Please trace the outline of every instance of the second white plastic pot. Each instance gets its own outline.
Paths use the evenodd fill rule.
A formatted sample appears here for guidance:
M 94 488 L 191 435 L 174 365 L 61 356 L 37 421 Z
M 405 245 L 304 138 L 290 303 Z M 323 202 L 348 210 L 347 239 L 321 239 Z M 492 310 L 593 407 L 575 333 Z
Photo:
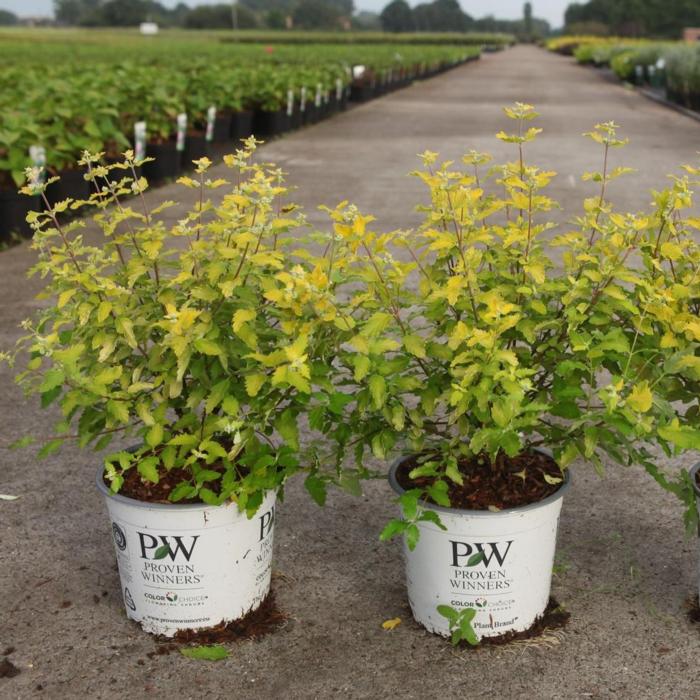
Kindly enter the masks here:
M 471 625 L 479 638 L 496 636 L 512 631 L 525 631 L 544 613 L 549 600 L 557 531 L 563 496 L 570 484 L 569 473 L 556 493 L 538 503 L 518 508 L 496 512 L 445 508 L 430 504 L 427 508 L 437 512 L 446 531 L 431 522 L 419 522 L 420 538 L 413 552 L 404 544 L 408 599 L 415 619 L 431 632 L 444 636 L 450 636 L 448 620 L 437 612 L 437 606 L 446 605 L 458 610 L 472 608 L 478 611 Z M 407 456 L 392 464 L 389 477 L 391 486 L 400 495 L 404 490 L 396 480 L 396 471 Z M 473 566 L 467 566 L 469 559 L 479 553 L 484 553 L 481 562 Z
M 202 629 L 240 618 L 263 602 L 270 590 L 276 493 L 269 491 L 255 516 L 251 520 L 233 504 L 210 506 L 202 504 L 163 504 L 147 503 L 109 493 L 99 470 L 97 484 L 105 499 L 110 518 L 125 608 L 128 617 L 139 622 L 146 632 L 170 636 L 183 629 Z

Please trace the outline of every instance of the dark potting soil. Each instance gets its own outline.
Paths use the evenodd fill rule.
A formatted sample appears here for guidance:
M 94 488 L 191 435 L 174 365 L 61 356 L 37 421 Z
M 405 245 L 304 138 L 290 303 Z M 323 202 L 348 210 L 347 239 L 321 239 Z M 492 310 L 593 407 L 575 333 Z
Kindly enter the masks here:
M 486 637 L 480 640 L 480 646 L 501 646 L 512 642 L 537 638 L 552 630 L 561 629 L 566 626 L 570 618 L 570 613 L 562 608 L 554 598 L 550 598 L 547 607 L 542 615 L 535 620 L 531 627 L 526 630 L 519 632 L 512 631 L 499 635 L 491 637 Z M 464 648 L 475 649 L 479 648 L 462 641 L 459 645 Z
M 159 480 L 156 484 L 143 480 L 136 467 L 127 470 L 124 474 L 124 483 L 118 494 L 140 501 L 155 503 L 174 503 L 169 500 L 169 495 L 179 483 L 192 480 L 192 472 L 181 468 L 174 468 L 159 475 Z M 207 486 L 218 495 L 220 479 L 216 481 L 208 482 Z M 201 499 L 195 498 L 179 500 L 177 503 L 184 504 L 201 503 Z M 223 468 L 216 464 L 207 466 L 208 470 L 223 472 Z M 110 483 L 104 482 L 108 487 Z
M 562 480 L 561 470 L 552 458 L 540 452 L 530 451 L 511 458 L 501 454 L 493 465 L 487 455 L 482 455 L 462 459 L 457 465 L 464 482 L 461 486 L 448 479 L 449 489 L 447 494 L 452 508 L 471 510 L 488 510 L 491 506 L 501 510 L 514 508 L 539 502 L 556 492 L 562 484 L 558 483 L 551 484 L 546 481 L 545 475 L 557 480 Z M 408 473 L 419 464 L 417 456 L 404 461 L 396 473 L 397 480 L 404 489 L 423 488 L 431 485 L 435 479 L 431 477 L 421 477 L 411 480 Z M 428 502 L 435 503 L 428 497 Z
M 240 619 L 208 628 L 197 630 L 180 630 L 172 637 L 157 636 L 156 641 L 158 645 L 156 652 L 151 652 L 148 656 L 167 654 L 177 650 L 181 646 L 235 643 L 252 640 L 257 640 L 280 629 L 287 621 L 289 616 L 277 607 L 274 593 L 272 590 L 257 609 L 249 612 Z

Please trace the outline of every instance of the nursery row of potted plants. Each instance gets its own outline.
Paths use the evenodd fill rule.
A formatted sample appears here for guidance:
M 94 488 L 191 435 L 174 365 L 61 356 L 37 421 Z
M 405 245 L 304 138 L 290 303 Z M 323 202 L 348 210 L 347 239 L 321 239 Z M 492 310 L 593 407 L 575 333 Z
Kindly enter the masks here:
M 661 92 L 667 99 L 688 109 L 700 111 L 700 46 L 684 42 L 666 42 L 617 38 L 583 37 L 562 37 L 548 42 L 550 50 L 573 55 L 579 63 L 609 69 L 622 80 L 640 86 L 648 86 Z
M 132 49 L 130 60 L 112 59 L 109 45 L 96 56 L 94 45 L 77 48 L 82 60 L 79 65 L 64 57 L 65 46 L 52 44 L 37 51 L 48 63 L 35 66 L 26 54 L 7 46 L 0 47 L 0 57 L 5 53 L 9 63 L 0 73 L 0 113 L 4 122 L 0 134 L 0 240 L 18 232 L 28 235 L 31 231 L 23 224 L 27 210 L 41 205 L 37 200 L 33 204 L 17 194 L 28 165 L 43 166 L 50 175 L 61 174 L 61 181 L 52 188 L 62 195 L 85 199 L 89 185 L 75 165 L 83 150 L 104 151 L 107 161 L 113 161 L 136 140 L 135 129 L 145 127 L 146 152 L 156 158 L 143 172 L 152 183 L 176 175 L 183 166 L 208 153 L 212 144 L 223 144 L 254 134 L 269 137 L 324 118 L 345 107 L 348 100 L 364 101 L 479 56 L 479 48 L 442 46 L 289 47 L 269 55 L 261 46 L 230 47 L 220 44 L 197 51 L 199 44 L 171 53 L 172 45 Z
M 417 230 L 380 233 L 372 218 L 346 202 L 330 209 L 328 230 L 309 232 L 302 212 L 290 202 L 278 169 L 253 158 L 255 139 L 226 159 L 232 178 L 211 178 L 206 157 L 180 183 L 201 193 L 191 211 L 167 225 L 156 211 L 120 207 L 121 197 L 142 190 L 131 151 L 122 164 L 102 165 L 99 154 L 82 159 L 95 192 L 72 207 L 93 206 L 106 237 L 99 248 L 83 242 L 77 222 L 61 223 L 63 203 L 29 215 L 48 305 L 23 324 L 26 334 L 6 360 L 23 364 L 17 381 L 44 406 L 58 404 L 61 419 L 40 453 L 46 456 L 73 439 L 99 453 L 113 445 L 97 470 L 97 484 L 108 506 L 126 614 L 150 632 L 173 636 L 179 628 L 201 629 L 236 619 L 260 605 L 269 591 L 276 502 L 289 478 L 302 478 L 311 497 L 322 506 L 331 485 L 359 493 L 363 479 L 386 476 L 368 467 L 368 459 L 393 462 L 388 475 L 399 509 L 380 536 L 404 538 L 408 597 L 415 618 L 431 632 L 468 642 L 529 630 L 547 606 L 560 508 L 573 468 L 640 468 L 684 500 L 688 527 L 697 523 L 695 474 L 659 467 L 659 449 L 669 458 L 700 447 L 700 249 L 695 236 L 700 223 L 689 214 L 700 170 L 690 166 L 656 193 L 648 212 L 619 212 L 607 198 L 610 181 L 627 173 L 614 165 L 611 150 L 624 144 L 613 123 L 598 124 L 589 135 L 600 151 L 601 169 L 584 177 L 593 183 L 577 219 L 558 234 L 549 213 L 557 206 L 547 193 L 555 174 L 528 163 L 526 146 L 540 131 L 528 125 L 538 115 L 530 105 L 517 104 L 505 111 L 515 127 L 497 136 L 514 147 L 514 160 L 494 166 L 488 154 L 469 151 L 462 170 L 426 151 L 416 175 L 425 185 L 424 222 Z M 208 193 L 227 188 L 214 208 Z
M 275 44 L 379 44 L 394 44 L 398 41 L 404 44 L 433 45 L 444 44 L 502 48 L 515 44 L 516 40 L 513 35 L 502 33 L 478 32 L 402 32 L 398 35 L 393 32 L 383 32 L 363 31 L 359 32 L 317 31 L 295 31 L 246 30 L 236 32 L 233 38 L 230 32 L 221 32 L 222 41 Z

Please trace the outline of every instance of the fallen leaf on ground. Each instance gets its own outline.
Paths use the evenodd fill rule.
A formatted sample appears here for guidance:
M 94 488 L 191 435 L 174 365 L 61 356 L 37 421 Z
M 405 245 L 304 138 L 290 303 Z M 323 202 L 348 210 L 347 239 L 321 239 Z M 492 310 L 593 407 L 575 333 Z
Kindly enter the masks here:
M 382 623 L 382 629 L 389 631 L 394 629 L 401 624 L 401 618 L 397 617 L 396 618 L 388 619 Z

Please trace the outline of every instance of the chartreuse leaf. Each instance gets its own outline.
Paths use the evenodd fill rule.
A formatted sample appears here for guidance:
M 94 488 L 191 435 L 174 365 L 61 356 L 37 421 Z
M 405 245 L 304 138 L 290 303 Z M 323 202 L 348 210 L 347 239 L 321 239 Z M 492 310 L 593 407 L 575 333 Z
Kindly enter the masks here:
M 396 617 L 384 621 L 382 624 L 382 628 L 387 631 L 391 631 L 400 625 L 402 621 L 400 617 Z
M 417 525 L 413 523 L 409 523 L 406 528 L 404 534 L 406 543 L 409 549 L 409 550 L 413 551 L 417 545 L 420 535 L 420 531 Z
M 427 357 L 424 339 L 416 335 L 406 335 L 403 339 L 404 346 L 409 353 L 419 358 L 425 358 Z
M 35 443 L 35 438 L 31 436 L 24 436 L 10 444 L 9 449 L 18 449 L 27 447 Z
M 142 478 L 147 481 L 154 483 L 158 483 L 159 479 L 158 468 L 159 458 L 155 456 L 140 458 L 137 464 L 137 469 Z
M 204 646 L 188 647 L 182 647 L 179 652 L 185 657 L 198 660 L 213 661 L 217 661 L 225 659 L 229 657 L 229 651 L 221 645 L 202 645 Z
M 163 426 L 159 424 L 155 424 L 147 431 L 145 439 L 150 448 L 154 448 L 161 444 L 164 435 Z
M 380 535 L 380 540 L 385 541 L 389 540 L 399 534 L 401 534 L 407 529 L 408 524 L 405 520 L 393 519 L 384 527 Z
M 275 427 L 287 445 L 296 450 L 299 446 L 299 432 L 297 422 L 297 418 L 294 412 L 288 408 L 281 412 L 275 423 Z
M 646 413 L 652 408 L 653 402 L 653 396 L 648 381 L 643 381 L 635 384 L 627 400 L 627 404 L 635 411 L 639 413 Z
M 421 510 L 418 520 L 423 521 L 430 522 L 436 525 L 445 532 L 446 528 L 442 522 L 437 512 L 429 509 Z
M 254 373 L 246 376 L 244 380 L 247 394 L 252 397 L 256 397 L 266 380 L 266 375 L 262 373 Z
M 700 429 L 690 426 L 680 425 L 677 418 L 668 425 L 659 427 L 658 432 L 661 438 L 673 444 L 678 448 L 700 450 Z
M 50 391 L 61 385 L 65 379 L 65 375 L 63 370 L 59 368 L 54 368 L 47 371 L 39 388 L 40 392 L 45 393 Z
M 386 400 L 386 382 L 383 376 L 375 374 L 369 377 L 368 384 L 370 393 L 375 409 L 381 409 Z

